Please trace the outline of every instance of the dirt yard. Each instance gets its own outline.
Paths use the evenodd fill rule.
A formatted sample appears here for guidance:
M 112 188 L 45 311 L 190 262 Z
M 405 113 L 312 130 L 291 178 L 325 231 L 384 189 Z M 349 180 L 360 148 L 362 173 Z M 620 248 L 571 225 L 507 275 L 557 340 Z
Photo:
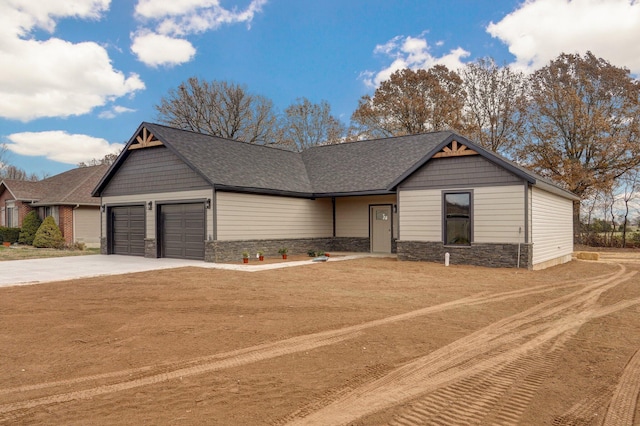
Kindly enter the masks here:
M 537 272 L 466 267 L 372 259 L 327 263 L 252 273 L 190 268 L 0 289 L 0 424 L 135 425 L 417 425 L 421 424 L 624 425 L 640 424 L 640 274 L 639 254 L 602 253 L 600 262 L 576 262 Z

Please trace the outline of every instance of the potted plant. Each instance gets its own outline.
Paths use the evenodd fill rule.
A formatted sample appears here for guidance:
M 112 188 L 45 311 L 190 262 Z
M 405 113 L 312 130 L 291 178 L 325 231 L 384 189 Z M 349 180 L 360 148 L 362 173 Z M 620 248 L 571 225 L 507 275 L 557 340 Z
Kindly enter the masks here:
M 248 263 L 249 259 L 249 252 L 247 251 L 243 251 L 242 254 L 243 259 L 243 263 Z
M 285 247 L 283 247 L 278 250 L 278 253 L 282 255 L 282 258 L 286 260 L 287 259 L 287 255 L 288 249 Z
M 263 261 L 264 259 L 264 250 L 258 250 L 257 254 L 258 254 L 259 261 Z

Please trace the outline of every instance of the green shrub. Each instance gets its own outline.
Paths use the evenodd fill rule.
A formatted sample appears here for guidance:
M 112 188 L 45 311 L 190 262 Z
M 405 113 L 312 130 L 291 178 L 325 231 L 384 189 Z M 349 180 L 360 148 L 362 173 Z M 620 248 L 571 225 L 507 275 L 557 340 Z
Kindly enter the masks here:
M 65 242 L 60 230 L 53 217 L 48 215 L 44 220 L 36 233 L 33 242 L 33 247 L 44 248 L 54 248 L 58 249 L 64 247 Z
M 42 223 L 42 220 L 38 216 L 35 210 L 29 213 L 24 217 L 21 230 L 19 236 L 19 242 L 28 245 L 32 245 L 37 231 Z
M 18 242 L 20 232 L 20 228 L 19 228 L 0 227 L 0 242 L 7 242 L 14 243 Z

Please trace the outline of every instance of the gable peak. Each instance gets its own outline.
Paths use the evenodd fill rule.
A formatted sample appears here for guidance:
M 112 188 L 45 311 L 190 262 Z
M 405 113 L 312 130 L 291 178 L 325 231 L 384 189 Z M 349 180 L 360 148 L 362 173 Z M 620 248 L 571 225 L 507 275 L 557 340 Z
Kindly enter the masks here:
M 135 139 L 128 148 L 128 150 L 140 149 L 145 148 L 157 146 L 161 146 L 164 144 L 159 140 L 157 139 L 153 133 L 149 131 L 146 127 L 143 127 L 137 135 Z
M 478 155 L 478 152 L 469 148 L 465 145 L 453 140 L 449 144 L 444 146 L 440 151 L 435 154 L 432 158 L 437 158 L 456 157 L 463 156 Z

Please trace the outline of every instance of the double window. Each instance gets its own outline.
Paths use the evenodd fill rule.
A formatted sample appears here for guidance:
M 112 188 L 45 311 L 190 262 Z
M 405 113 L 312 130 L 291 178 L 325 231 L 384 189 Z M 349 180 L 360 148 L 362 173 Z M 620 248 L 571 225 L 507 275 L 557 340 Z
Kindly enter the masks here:
M 443 214 L 444 218 L 444 241 L 445 245 L 470 245 L 472 240 L 472 196 L 471 192 L 447 192 L 443 194 L 444 200 L 444 210 Z

